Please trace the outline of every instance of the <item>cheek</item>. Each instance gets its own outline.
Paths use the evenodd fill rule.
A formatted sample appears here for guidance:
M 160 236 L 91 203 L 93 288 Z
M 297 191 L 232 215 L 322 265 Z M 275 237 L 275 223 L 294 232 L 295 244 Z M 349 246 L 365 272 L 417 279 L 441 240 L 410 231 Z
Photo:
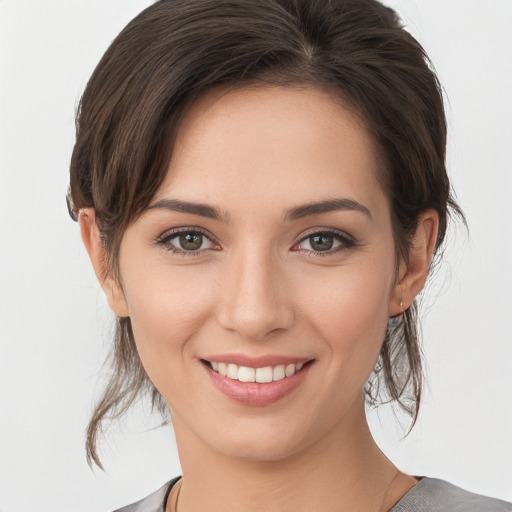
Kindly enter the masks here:
M 338 367 L 343 364 L 345 375 L 352 375 L 370 373 L 378 356 L 384 338 L 388 320 L 388 307 L 392 286 L 392 274 L 381 264 L 376 263 L 372 266 L 356 266 L 340 268 L 335 278 L 330 277 L 329 282 L 323 287 L 306 280 L 304 284 L 303 307 L 317 332 L 317 336 L 326 344 L 332 364 Z M 315 290 L 315 294 L 307 294 L 307 290 Z
M 136 260 L 132 260 L 124 269 L 125 294 L 136 344 L 142 362 L 149 376 L 156 384 L 158 369 L 163 366 L 163 362 L 177 361 L 187 356 L 187 350 L 191 346 L 187 343 L 199 330 L 208 317 L 212 301 L 211 286 L 194 276 L 191 269 L 183 268 L 179 269 L 153 265 L 150 269 L 140 273 L 140 269 L 147 265 L 138 264 Z

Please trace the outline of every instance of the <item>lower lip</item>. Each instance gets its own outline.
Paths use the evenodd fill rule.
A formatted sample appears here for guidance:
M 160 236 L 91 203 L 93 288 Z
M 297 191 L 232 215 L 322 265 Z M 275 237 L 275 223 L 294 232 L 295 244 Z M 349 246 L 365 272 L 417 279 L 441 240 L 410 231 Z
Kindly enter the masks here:
M 308 374 L 312 363 L 310 362 L 299 371 L 292 376 L 280 380 L 267 383 L 246 383 L 231 379 L 220 374 L 212 369 L 206 364 L 203 365 L 214 386 L 230 399 L 238 403 L 249 406 L 264 406 L 272 404 L 287 396 L 299 386 Z

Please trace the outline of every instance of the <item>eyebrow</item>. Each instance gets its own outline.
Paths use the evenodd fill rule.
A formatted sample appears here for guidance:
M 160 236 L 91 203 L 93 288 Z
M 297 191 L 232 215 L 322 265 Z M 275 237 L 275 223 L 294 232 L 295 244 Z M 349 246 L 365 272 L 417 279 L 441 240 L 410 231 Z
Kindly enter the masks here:
M 336 198 L 318 202 L 314 202 L 292 208 L 285 213 L 285 220 L 297 220 L 309 216 L 337 211 L 355 211 L 360 212 L 372 219 L 371 211 L 365 206 L 354 200 L 346 198 Z
M 286 211 L 284 217 L 284 221 L 291 221 L 301 219 L 309 216 L 338 211 L 355 211 L 360 212 L 372 219 L 371 211 L 365 206 L 354 200 L 346 198 L 337 198 L 314 202 L 309 203 L 292 208 Z M 147 207 L 144 211 L 155 209 L 167 209 L 173 211 L 201 216 L 207 218 L 229 223 L 229 214 L 221 212 L 219 208 L 205 204 L 185 201 L 176 199 L 162 199 Z
M 204 217 L 225 222 L 229 222 L 229 217 L 226 213 L 222 213 L 218 208 L 205 204 L 185 201 L 176 199 L 162 199 L 146 208 L 145 211 L 160 208 L 183 213 L 187 213 Z

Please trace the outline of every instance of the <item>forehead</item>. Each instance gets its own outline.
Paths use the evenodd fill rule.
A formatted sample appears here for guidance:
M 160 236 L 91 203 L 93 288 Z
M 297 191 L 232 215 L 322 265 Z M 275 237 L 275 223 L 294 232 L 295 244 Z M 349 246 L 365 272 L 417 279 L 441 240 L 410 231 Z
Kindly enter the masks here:
M 237 197 L 241 204 L 250 205 L 258 198 L 262 207 L 267 201 L 284 205 L 345 196 L 364 203 L 374 203 L 377 195 L 380 200 L 383 193 L 376 177 L 379 170 L 373 142 L 363 122 L 359 116 L 342 105 L 341 101 L 325 91 L 312 88 L 257 86 L 231 90 L 220 88 L 211 91 L 195 102 L 185 116 L 178 131 L 167 175 L 155 199 L 178 196 L 184 199 L 207 201 L 223 206 L 227 201 L 235 206 Z

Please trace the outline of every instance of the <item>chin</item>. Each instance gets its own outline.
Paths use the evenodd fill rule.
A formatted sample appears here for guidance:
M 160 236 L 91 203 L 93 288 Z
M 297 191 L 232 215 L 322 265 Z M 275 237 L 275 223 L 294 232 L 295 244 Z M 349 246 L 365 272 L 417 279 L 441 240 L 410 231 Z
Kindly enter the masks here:
M 265 442 L 250 440 L 240 440 L 233 443 L 224 443 L 217 448 L 219 452 L 228 457 L 249 462 L 277 462 L 292 456 L 300 450 L 296 443 L 290 442 L 284 442 L 280 439 L 272 441 Z
M 308 434 L 303 425 L 298 426 L 287 425 L 283 429 L 283 423 L 278 423 L 267 425 L 256 422 L 257 424 L 238 426 L 234 428 L 227 428 L 223 431 L 219 431 L 213 439 L 210 432 L 209 439 L 202 439 L 217 452 L 233 459 L 255 462 L 276 462 L 292 456 L 304 449 L 314 442 Z

